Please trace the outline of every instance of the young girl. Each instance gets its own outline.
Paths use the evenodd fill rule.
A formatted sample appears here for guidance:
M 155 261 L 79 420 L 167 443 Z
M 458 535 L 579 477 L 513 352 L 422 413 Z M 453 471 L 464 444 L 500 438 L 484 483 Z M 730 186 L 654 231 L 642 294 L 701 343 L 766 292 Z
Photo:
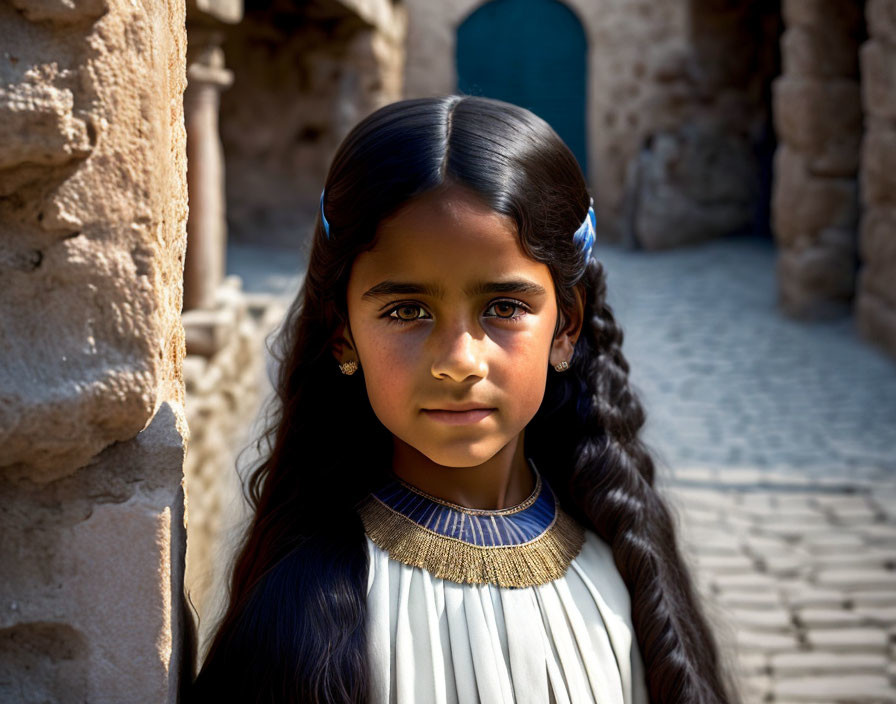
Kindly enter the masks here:
M 248 482 L 255 517 L 235 564 L 228 607 L 191 693 L 191 701 L 432 703 L 487 702 L 642 704 L 649 702 L 730 702 L 734 696 L 720 670 L 716 650 L 676 545 L 670 514 L 654 487 L 654 464 L 638 437 L 645 415 L 629 384 L 621 333 L 606 303 L 604 269 L 591 255 L 595 218 L 583 176 L 571 152 L 545 122 L 522 108 L 483 98 L 453 96 L 393 103 L 369 116 L 343 140 L 327 177 L 305 282 L 282 330 L 277 415 L 268 432 L 270 451 Z

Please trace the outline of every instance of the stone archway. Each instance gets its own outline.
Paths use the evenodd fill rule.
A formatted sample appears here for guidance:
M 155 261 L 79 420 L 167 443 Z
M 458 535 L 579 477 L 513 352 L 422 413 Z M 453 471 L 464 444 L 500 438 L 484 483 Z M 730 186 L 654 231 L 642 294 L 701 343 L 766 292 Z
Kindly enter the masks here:
M 493 0 L 475 9 L 458 27 L 456 44 L 457 90 L 462 93 L 492 97 L 526 107 L 550 123 L 574 153 L 584 171 L 587 175 L 586 114 L 587 58 L 587 39 L 581 22 L 574 12 L 556 0 Z

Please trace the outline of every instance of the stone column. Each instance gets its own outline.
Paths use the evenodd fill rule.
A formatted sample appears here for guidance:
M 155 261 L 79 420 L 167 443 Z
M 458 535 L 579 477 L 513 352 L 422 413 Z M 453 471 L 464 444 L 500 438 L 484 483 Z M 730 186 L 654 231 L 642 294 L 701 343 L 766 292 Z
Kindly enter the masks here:
M 187 72 L 188 84 L 184 99 L 184 106 L 187 140 L 189 197 L 188 243 L 184 276 L 184 309 L 208 309 L 214 305 L 216 292 L 223 279 L 225 271 L 226 241 L 224 160 L 219 131 L 219 108 L 221 91 L 232 84 L 233 74 L 224 67 L 224 54 L 220 47 L 221 33 L 190 25 L 189 33 L 189 63 Z
M 859 38 L 863 27 L 860 4 L 850 0 L 783 0 L 785 31 L 781 39 L 783 75 L 775 81 L 773 93 L 774 122 L 780 144 L 775 156 L 772 208 L 773 227 L 779 248 L 777 267 L 779 302 L 784 311 L 797 317 L 826 317 L 847 313 L 855 286 L 858 192 L 857 178 L 862 124 L 862 116 L 857 62 Z
M 891 354 L 896 356 L 896 173 L 893 168 L 896 163 L 896 0 L 870 0 L 865 7 L 869 39 L 861 49 L 862 83 L 866 130 L 863 142 L 861 175 L 863 210 L 860 244 L 862 264 L 855 307 L 857 326 L 863 336 L 878 343 Z
M 14 0 L 0 5 L 0 276 L 0 563 L 0 702 L 9 703 L 41 701 L 106 703 L 177 701 L 184 634 L 182 591 L 185 546 L 182 477 L 186 433 L 182 373 L 184 335 L 180 318 L 187 210 L 185 137 L 182 104 L 186 80 L 185 4 L 180 0 L 88 0 L 72 3 Z

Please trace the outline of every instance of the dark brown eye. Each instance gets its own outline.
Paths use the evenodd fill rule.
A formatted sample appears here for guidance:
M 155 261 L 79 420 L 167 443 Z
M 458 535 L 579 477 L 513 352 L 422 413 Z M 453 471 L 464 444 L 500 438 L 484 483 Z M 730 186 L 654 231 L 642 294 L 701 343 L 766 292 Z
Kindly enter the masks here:
M 498 302 L 494 304 L 495 311 L 498 317 L 512 317 L 518 307 L 516 305 L 508 302 Z
M 420 307 L 412 305 L 403 305 L 397 307 L 390 312 L 391 317 L 406 321 L 410 321 L 417 320 L 419 317 Z
M 505 301 L 496 301 L 491 304 L 486 311 L 486 315 L 490 317 L 509 320 L 515 320 L 519 318 L 528 311 L 527 307 L 523 303 L 509 300 Z

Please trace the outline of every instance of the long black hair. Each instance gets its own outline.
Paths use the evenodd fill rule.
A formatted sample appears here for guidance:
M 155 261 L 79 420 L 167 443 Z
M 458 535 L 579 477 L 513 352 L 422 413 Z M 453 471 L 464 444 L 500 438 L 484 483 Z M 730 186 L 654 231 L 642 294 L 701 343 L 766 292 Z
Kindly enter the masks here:
M 255 515 L 234 567 L 228 605 L 191 693 L 192 701 L 291 702 L 365 702 L 369 680 L 365 633 L 368 557 L 364 531 L 354 506 L 389 476 L 392 439 L 371 409 L 361 376 L 342 377 L 330 350 L 335 333 L 347 319 L 346 286 L 354 257 L 373 246 L 379 223 L 418 195 L 453 184 L 467 188 L 515 222 L 524 252 L 550 268 L 562 316 L 574 311 L 576 286 L 585 299 L 585 321 L 568 373 L 549 375 L 543 404 L 526 430 L 526 452 L 542 470 L 568 512 L 607 542 L 630 594 L 635 635 L 645 666 L 650 702 L 713 703 L 734 701 L 721 670 L 716 647 L 677 547 L 672 516 L 654 486 L 654 463 L 638 436 L 646 416 L 628 381 L 629 366 L 621 352 L 623 335 L 607 303 L 604 267 L 594 258 L 585 262 L 571 235 L 586 218 L 590 193 L 574 156 L 547 123 L 521 107 L 483 98 L 453 96 L 397 102 L 380 109 L 357 125 L 340 146 L 326 179 L 324 207 L 331 235 L 317 219 L 305 281 L 278 337 L 279 371 L 276 405 L 263 440 L 268 450 L 247 483 Z

